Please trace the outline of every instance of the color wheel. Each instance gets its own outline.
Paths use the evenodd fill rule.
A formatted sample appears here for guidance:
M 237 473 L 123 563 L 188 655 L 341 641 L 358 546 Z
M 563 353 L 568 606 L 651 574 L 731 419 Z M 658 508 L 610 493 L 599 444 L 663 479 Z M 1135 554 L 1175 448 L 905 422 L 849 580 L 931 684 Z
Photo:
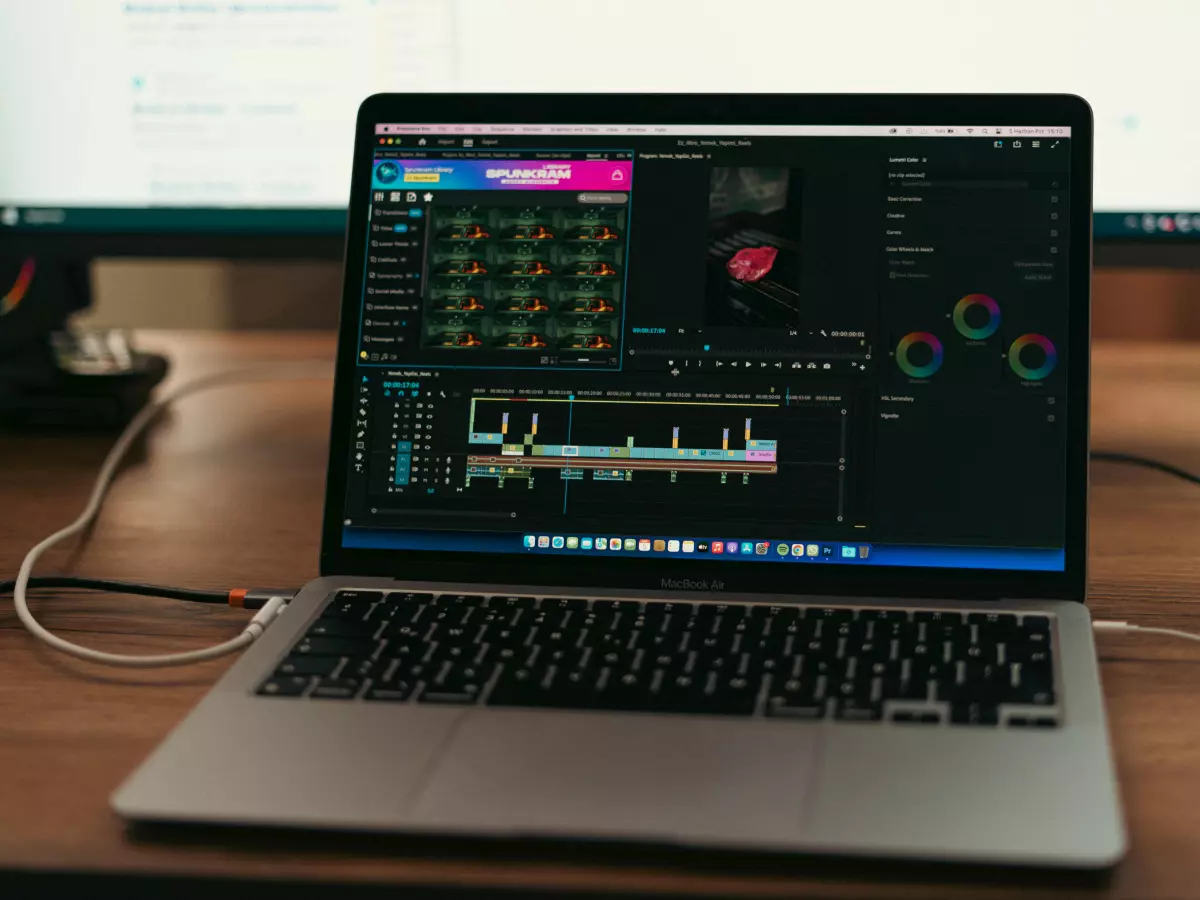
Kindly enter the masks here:
M 1008 353 L 1008 360 L 1011 367 L 1018 376 L 1027 380 L 1041 380 L 1048 376 L 1055 368 L 1057 361 L 1057 350 L 1051 341 L 1042 335 L 1031 333 L 1027 333 L 1017 338 L 1010 347 Z M 1045 355 L 1045 360 L 1039 367 L 1031 369 L 1021 363 L 1020 357 L 1021 351 L 1030 346 L 1035 346 L 1041 348 Z
M 956 304 L 953 310 L 952 317 L 955 328 L 965 337 L 975 340 L 984 340 L 996 332 L 1000 323 L 1000 309 L 995 300 L 986 294 L 978 293 L 973 293 L 965 296 Z M 985 309 L 989 315 L 987 323 L 981 327 L 975 328 L 968 324 L 966 317 L 967 312 L 974 307 L 979 307 Z
M 943 345 L 935 335 L 927 332 L 913 332 L 904 336 L 898 344 L 895 355 L 898 367 L 906 374 L 914 378 L 926 378 L 937 372 L 943 361 Z M 914 345 L 919 343 L 927 345 L 933 354 L 930 362 L 922 366 L 913 365 L 908 358 L 908 352 Z

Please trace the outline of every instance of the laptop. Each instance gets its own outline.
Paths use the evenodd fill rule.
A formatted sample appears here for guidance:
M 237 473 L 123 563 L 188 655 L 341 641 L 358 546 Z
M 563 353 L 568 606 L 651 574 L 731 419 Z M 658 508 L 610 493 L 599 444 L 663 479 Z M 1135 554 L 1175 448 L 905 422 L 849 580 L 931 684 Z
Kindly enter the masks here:
M 473 95 L 374 95 L 358 111 L 320 573 L 114 796 L 113 807 L 130 820 L 282 826 L 486 837 L 596 839 L 717 848 L 1091 868 L 1113 865 L 1126 846 L 1085 595 L 1092 118 L 1076 96 Z

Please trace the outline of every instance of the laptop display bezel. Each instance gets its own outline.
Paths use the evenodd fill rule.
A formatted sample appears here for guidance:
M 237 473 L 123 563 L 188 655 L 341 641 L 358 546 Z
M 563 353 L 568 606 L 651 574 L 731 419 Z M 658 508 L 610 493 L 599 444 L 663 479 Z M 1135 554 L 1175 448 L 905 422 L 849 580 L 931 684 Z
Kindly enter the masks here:
M 346 234 L 345 265 L 320 566 L 321 574 L 386 576 L 412 580 L 633 589 L 657 592 L 675 583 L 719 584 L 723 594 L 790 593 L 809 597 L 832 596 L 920 597 L 989 600 L 1001 598 L 1084 599 L 1086 583 L 1090 357 L 1090 296 L 1092 253 L 1092 113 L 1084 99 L 1070 95 L 604 95 L 413 94 L 371 96 L 359 107 Z M 351 549 L 342 546 L 355 371 L 375 125 L 382 122 L 509 123 L 579 124 L 582 110 L 589 124 L 799 124 L 933 126 L 970 121 L 1071 127 L 1068 262 L 1069 299 L 1066 390 L 1065 567 L 1061 572 L 871 566 L 794 567 L 715 559 L 561 557 L 541 555 Z

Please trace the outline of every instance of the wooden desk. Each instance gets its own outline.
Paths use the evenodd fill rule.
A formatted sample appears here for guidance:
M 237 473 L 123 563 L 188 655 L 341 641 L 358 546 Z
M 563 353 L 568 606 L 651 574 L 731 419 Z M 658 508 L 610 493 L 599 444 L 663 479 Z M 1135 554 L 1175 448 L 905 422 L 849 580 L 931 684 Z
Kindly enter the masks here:
M 107 806 L 107 796 L 200 697 L 228 663 L 224 661 L 163 673 L 125 673 L 78 663 L 44 649 L 26 634 L 7 603 L 0 604 L 0 869 L 414 884 L 539 886 L 560 894 L 574 888 L 759 896 L 1007 896 L 1034 887 L 1041 893 L 1099 892 L 1132 899 L 1200 895 L 1200 645 L 1158 637 L 1102 636 L 1098 644 L 1133 849 L 1108 885 L 1100 888 L 1043 873 L 998 873 L 937 867 L 767 859 L 575 847 L 559 848 L 366 841 L 344 837 L 217 832 L 132 838 Z M 330 384 L 305 382 L 229 388 L 188 399 L 151 434 L 142 458 L 123 473 L 89 542 L 48 559 L 41 572 L 64 571 L 196 586 L 299 585 L 316 574 Z M 1200 631 L 1200 489 L 1155 473 L 1098 463 L 1092 476 L 1092 600 L 1095 615 Z M 1095 351 L 1095 446 L 1145 453 L 1200 471 L 1200 347 L 1108 344 Z M 13 573 L 30 544 L 76 515 L 109 441 L 108 437 L 0 437 L 0 572 Z M 37 600 L 38 613 L 50 628 L 99 648 L 129 652 L 167 651 L 208 645 L 237 633 L 246 616 L 233 610 L 146 599 L 66 593 Z M 152 334 L 145 343 L 171 354 L 176 380 L 258 361 L 331 357 L 332 341 L 328 336 Z

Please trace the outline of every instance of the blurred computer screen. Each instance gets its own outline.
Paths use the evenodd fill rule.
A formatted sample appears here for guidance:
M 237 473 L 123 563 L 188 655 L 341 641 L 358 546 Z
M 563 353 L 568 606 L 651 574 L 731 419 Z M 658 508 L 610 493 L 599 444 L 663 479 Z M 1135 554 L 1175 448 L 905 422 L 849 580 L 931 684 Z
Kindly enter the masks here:
M 355 110 L 361 98 L 378 91 L 1003 92 L 1075 92 L 1092 102 L 1096 119 L 1097 236 L 1150 235 L 1176 240 L 1200 236 L 1200 166 L 1196 165 L 1200 79 L 1195 40 L 1200 31 L 1200 4 L 1194 0 L 1095 0 L 1091 2 L 920 0 L 845 3 L 730 0 L 610 0 L 603 4 L 490 0 L 41 0 L 0 5 L 0 231 L 76 232 L 332 234 L 343 228 Z

